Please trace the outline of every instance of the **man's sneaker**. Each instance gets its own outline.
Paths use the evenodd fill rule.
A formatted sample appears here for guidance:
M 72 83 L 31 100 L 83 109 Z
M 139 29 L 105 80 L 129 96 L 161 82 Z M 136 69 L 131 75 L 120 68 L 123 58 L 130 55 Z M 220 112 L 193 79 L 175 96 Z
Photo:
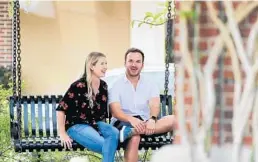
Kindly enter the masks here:
M 121 130 L 120 131 L 120 141 L 121 143 L 125 141 L 127 138 L 131 137 L 133 132 L 132 131 L 131 127 L 127 126 L 123 126 Z

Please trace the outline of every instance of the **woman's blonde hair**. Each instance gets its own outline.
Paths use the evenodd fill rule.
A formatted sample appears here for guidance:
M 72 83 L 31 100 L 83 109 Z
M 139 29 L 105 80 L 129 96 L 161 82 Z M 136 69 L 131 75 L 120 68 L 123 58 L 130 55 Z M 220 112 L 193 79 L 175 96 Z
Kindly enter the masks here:
M 91 52 L 87 57 L 85 64 L 85 67 L 83 77 L 85 77 L 86 82 L 87 84 L 88 92 L 88 96 L 91 100 L 93 95 L 92 84 L 92 72 L 91 67 L 95 65 L 96 65 L 96 64 L 99 60 L 102 57 L 106 57 L 103 53 L 97 52 Z

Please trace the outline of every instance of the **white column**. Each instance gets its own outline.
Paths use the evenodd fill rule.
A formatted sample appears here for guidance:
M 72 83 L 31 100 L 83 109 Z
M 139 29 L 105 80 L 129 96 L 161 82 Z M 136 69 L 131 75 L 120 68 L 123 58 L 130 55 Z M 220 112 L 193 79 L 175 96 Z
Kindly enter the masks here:
M 133 28 L 131 28 L 131 47 L 135 47 L 140 49 L 144 52 L 145 56 L 145 66 L 155 66 L 164 65 L 165 39 L 165 25 L 157 26 L 153 26 L 151 29 L 149 25 L 144 24 L 140 27 L 138 27 L 138 22 L 135 22 L 135 24 Z M 163 2 L 161 1 L 135 1 L 131 0 L 131 21 L 134 20 L 143 20 L 144 17 L 146 12 L 151 12 L 153 13 L 158 12 L 159 8 L 158 3 Z

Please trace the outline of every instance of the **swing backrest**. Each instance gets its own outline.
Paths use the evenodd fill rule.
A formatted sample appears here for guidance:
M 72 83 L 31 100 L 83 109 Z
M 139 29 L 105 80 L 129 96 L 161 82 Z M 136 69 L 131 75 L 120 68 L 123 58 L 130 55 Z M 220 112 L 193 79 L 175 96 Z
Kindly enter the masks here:
M 17 116 L 17 99 L 13 97 L 10 97 L 10 101 L 11 135 L 14 140 L 14 145 L 15 151 L 20 152 L 37 150 L 38 151 L 42 150 L 46 151 L 50 149 L 51 151 L 58 150 L 63 150 L 59 138 L 58 132 L 56 112 L 56 108 L 58 104 L 62 97 L 61 95 L 56 96 L 52 95 L 53 96 L 22 96 L 20 103 L 21 103 L 21 132 L 18 132 L 17 128 L 18 124 L 13 121 L 18 121 Z M 146 142 L 141 142 L 140 148 L 157 148 L 163 145 L 171 143 L 170 138 L 165 135 L 159 139 L 156 139 L 156 137 L 146 137 L 146 139 L 142 139 Z M 162 95 L 160 95 L 161 99 L 161 112 L 159 117 L 172 114 L 172 99 L 169 95 L 167 99 Z M 73 149 L 78 149 L 83 150 L 84 148 L 75 142 L 73 142 Z M 20 140 L 18 137 L 19 133 L 21 136 Z M 120 147 L 125 147 L 121 145 Z

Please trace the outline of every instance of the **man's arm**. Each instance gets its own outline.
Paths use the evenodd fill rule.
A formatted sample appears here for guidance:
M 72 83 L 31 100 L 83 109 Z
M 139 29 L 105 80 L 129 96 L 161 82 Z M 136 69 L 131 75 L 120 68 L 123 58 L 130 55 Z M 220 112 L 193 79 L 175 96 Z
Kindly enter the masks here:
M 132 117 L 127 115 L 122 111 L 121 106 L 119 102 L 113 102 L 111 103 L 110 104 L 110 109 L 113 117 L 114 117 L 121 121 L 126 122 L 130 122 L 130 117 Z
M 160 112 L 160 98 L 159 89 L 157 85 L 154 84 L 151 86 L 152 88 L 150 92 L 149 106 L 150 110 L 150 117 L 154 117 L 153 116 L 157 119 L 157 117 Z M 146 135 L 150 135 L 155 133 L 155 126 L 156 128 L 155 123 L 156 121 L 155 120 L 151 118 L 151 119 L 147 121 L 146 126 Z
M 150 111 L 150 117 L 154 116 L 157 117 L 159 115 L 160 111 L 160 91 L 158 85 L 154 83 L 152 83 L 151 86 L 153 88 L 149 89 L 151 90 L 150 93 L 149 105 Z
M 151 118 L 153 116 L 157 117 L 159 115 L 160 111 L 160 97 L 154 97 L 149 100 L 150 114 Z

